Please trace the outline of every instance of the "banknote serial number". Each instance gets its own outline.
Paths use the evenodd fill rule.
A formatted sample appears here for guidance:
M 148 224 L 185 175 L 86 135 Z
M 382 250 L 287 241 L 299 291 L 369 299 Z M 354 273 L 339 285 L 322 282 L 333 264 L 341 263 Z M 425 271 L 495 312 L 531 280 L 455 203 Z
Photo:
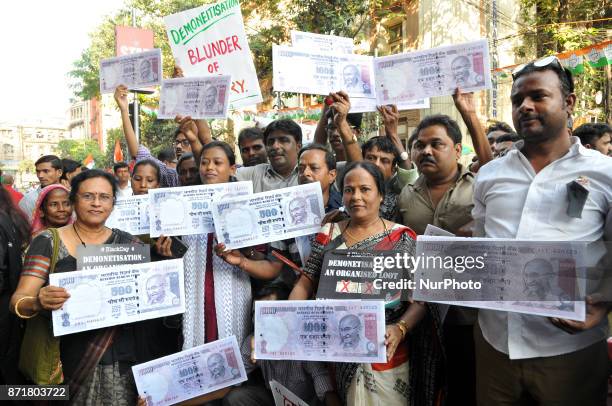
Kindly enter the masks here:
M 16 401 L 25 400 L 69 400 L 69 391 L 67 385 L 0 385 L 0 400 L 12 400 Z

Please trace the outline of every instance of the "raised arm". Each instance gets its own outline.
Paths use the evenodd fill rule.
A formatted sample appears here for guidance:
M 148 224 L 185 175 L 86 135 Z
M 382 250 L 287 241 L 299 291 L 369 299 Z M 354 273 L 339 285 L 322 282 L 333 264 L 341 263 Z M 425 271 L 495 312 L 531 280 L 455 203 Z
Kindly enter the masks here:
M 383 120 L 386 137 L 394 144 L 400 154 L 402 154 L 406 152 L 405 148 L 398 135 L 399 112 L 396 105 L 388 105 L 386 106 L 378 106 L 377 108 Z M 408 153 L 403 155 L 409 157 L 405 160 L 400 160 L 398 165 L 399 167 L 407 170 L 412 169 L 412 162 Z
M 195 122 L 197 129 L 197 134 L 200 144 L 203 146 L 209 143 L 213 140 L 212 137 L 212 133 L 209 125 L 207 120 L 203 119 L 196 119 Z
M 330 93 L 330 96 L 334 102 L 330 107 L 333 109 L 334 117 L 334 122 L 337 128 L 343 143 L 346 155 L 347 161 L 359 161 L 363 159 L 360 146 L 347 120 L 347 116 L 350 109 L 350 100 L 348 94 L 343 91 L 336 93 Z
M 198 137 L 198 130 L 196 122 L 189 116 L 184 117 L 179 115 L 175 116 L 175 122 L 179 123 L 179 130 L 188 140 L 191 146 L 192 153 L 194 157 L 195 161 L 199 166 L 200 158 L 203 147 Z
M 128 101 L 127 99 L 128 91 L 127 87 L 123 85 L 119 85 L 116 89 L 114 94 L 114 98 L 119 108 L 121 115 L 123 130 L 130 156 L 135 159 L 137 155 L 139 145 L 133 128 L 129 118 Z
M 328 140 L 327 133 L 327 126 L 329 106 L 326 101 L 329 100 L 326 98 L 323 104 L 321 115 L 316 127 L 314 137 L 314 142 L 322 145 L 326 145 Z
M 212 141 L 212 134 L 209 126 L 207 121 L 203 119 L 198 119 L 194 121 L 197 128 L 196 133 L 198 138 L 201 145 L 200 147 Z M 175 65 L 174 68 L 172 78 L 179 78 L 184 77 L 183 71 L 179 66 Z M 192 151 L 194 151 L 193 147 L 192 143 Z M 197 154 L 194 152 L 194 157 Z M 199 162 L 199 159 L 195 162 Z
M 463 93 L 458 87 L 453 95 L 453 101 L 465 124 L 471 137 L 472 141 L 479 163 L 479 167 L 481 167 L 485 164 L 493 159 L 491 149 L 484 130 L 477 117 L 473 97 L 473 93 Z

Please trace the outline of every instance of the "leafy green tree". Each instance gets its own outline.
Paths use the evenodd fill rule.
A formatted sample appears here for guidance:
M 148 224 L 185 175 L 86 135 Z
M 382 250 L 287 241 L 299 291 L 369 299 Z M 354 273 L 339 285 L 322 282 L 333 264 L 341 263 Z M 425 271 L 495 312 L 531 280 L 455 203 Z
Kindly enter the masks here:
M 127 146 L 125 138 L 122 129 L 118 128 L 108 129 L 107 135 L 105 151 L 104 156 L 104 167 L 111 167 L 114 163 L 114 153 L 116 140 L 119 140 L 121 148 L 123 152 L 124 161 L 128 162 L 130 159 L 127 152 Z
M 97 168 L 104 168 L 107 160 L 100 150 L 97 142 L 93 140 L 89 139 L 87 140 L 63 140 L 59 142 L 56 149 L 61 158 L 69 158 L 81 162 L 90 154 L 93 156 Z
M 516 48 L 517 54 L 525 60 L 582 48 L 602 41 L 608 38 L 609 21 L 592 21 L 612 17 L 612 10 L 608 1 L 594 0 L 520 0 L 520 15 L 524 27 L 519 33 L 521 45 Z M 595 95 L 598 90 L 604 90 L 606 86 L 606 73 L 604 68 L 592 68 L 585 62 L 584 73 L 574 76 L 576 93 L 578 97 L 576 115 L 591 114 L 595 111 Z M 605 121 L 605 115 L 603 111 L 598 118 Z

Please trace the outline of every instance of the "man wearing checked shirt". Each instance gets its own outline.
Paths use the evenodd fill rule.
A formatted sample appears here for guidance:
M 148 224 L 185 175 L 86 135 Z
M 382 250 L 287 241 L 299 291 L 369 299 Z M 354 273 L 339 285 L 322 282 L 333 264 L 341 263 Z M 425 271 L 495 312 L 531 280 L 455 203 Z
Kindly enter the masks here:
M 610 240 L 612 196 L 612 159 L 582 146 L 577 138 L 568 136 L 567 124 L 576 102 L 571 74 L 554 58 L 546 58 L 514 70 L 511 96 L 514 127 L 523 139 L 502 158 L 492 161 L 480 169 L 474 187 L 474 204 L 475 236 L 548 241 L 585 241 L 603 245 L 602 240 Z M 508 312 L 481 310 L 475 333 L 477 376 L 478 405 L 606 405 L 608 361 L 606 344 L 608 303 L 596 302 L 587 297 L 587 314 L 584 323 Z M 581 213 L 568 213 L 569 197 L 566 184 L 579 180 L 589 193 Z

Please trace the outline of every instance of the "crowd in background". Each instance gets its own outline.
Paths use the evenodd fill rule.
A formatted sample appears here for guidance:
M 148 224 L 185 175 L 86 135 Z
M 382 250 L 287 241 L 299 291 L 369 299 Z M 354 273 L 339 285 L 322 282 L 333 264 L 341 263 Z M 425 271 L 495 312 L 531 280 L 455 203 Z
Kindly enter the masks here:
M 472 94 L 456 91 L 452 98 L 471 138 L 476 155 L 470 166 L 459 163 L 464 137 L 457 122 L 445 115 L 432 115 L 421 120 L 405 146 L 398 135 L 399 112 L 395 106 L 378 107 L 385 131 L 361 143 L 361 114 L 349 114 L 351 101 L 345 92 L 331 93 L 325 102 L 312 144 L 303 145 L 301 126 L 291 120 L 275 120 L 263 128 L 244 128 L 237 138 L 242 165 L 237 164 L 234 146 L 214 139 L 206 121 L 177 116 L 173 144 L 156 157 L 136 139 L 128 114 L 127 88 L 119 86 L 115 93 L 129 154 L 135 162 L 114 164 L 112 173 L 84 168 L 80 163 L 47 154 L 34 163 L 40 186 L 24 194 L 13 188 L 13 176 L 4 174 L 0 191 L 0 273 L 1 377 L 1 383 L 28 383 L 19 370 L 24 320 L 47 317 L 70 297 L 64 289 L 48 285 L 49 273 L 76 271 L 76 247 L 92 244 L 148 244 L 153 262 L 173 258 L 172 237 L 135 236 L 104 226 L 118 197 L 146 194 L 152 189 L 250 180 L 256 193 L 319 181 L 327 216 L 312 244 L 312 255 L 302 264 L 295 239 L 229 251 L 212 233 L 181 237 L 188 249 L 184 256 L 186 311 L 181 315 L 63 336 L 59 346 L 61 382 L 70 385 L 71 403 L 87 405 L 132 405 L 138 402 L 130 366 L 233 335 L 238 339 L 249 380 L 240 386 L 223 389 L 185 404 L 274 405 L 268 381 L 274 378 L 311 405 L 603 405 L 606 401 L 609 363 L 607 349 L 609 303 L 588 299 L 586 322 L 452 306 L 445 315 L 435 303 L 395 302 L 385 303 L 387 363 L 369 364 L 255 360 L 252 354 L 254 300 L 306 300 L 315 297 L 324 253 L 327 249 L 402 250 L 414 256 L 416 240 L 429 223 L 459 236 L 556 241 L 612 239 L 612 128 L 605 123 L 585 124 L 575 129 L 568 127 L 576 101 L 571 74 L 556 59 L 546 64 L 530 63 L 515 72 L 511 96 L 514 128 L 498 121 L 485 130 L 478 119 Z M 566 216 L 565 184 L 582 177 L 590 194 L 579 218 Z M 299 273 L 277 258 L 275 250 L 299 266 Z

